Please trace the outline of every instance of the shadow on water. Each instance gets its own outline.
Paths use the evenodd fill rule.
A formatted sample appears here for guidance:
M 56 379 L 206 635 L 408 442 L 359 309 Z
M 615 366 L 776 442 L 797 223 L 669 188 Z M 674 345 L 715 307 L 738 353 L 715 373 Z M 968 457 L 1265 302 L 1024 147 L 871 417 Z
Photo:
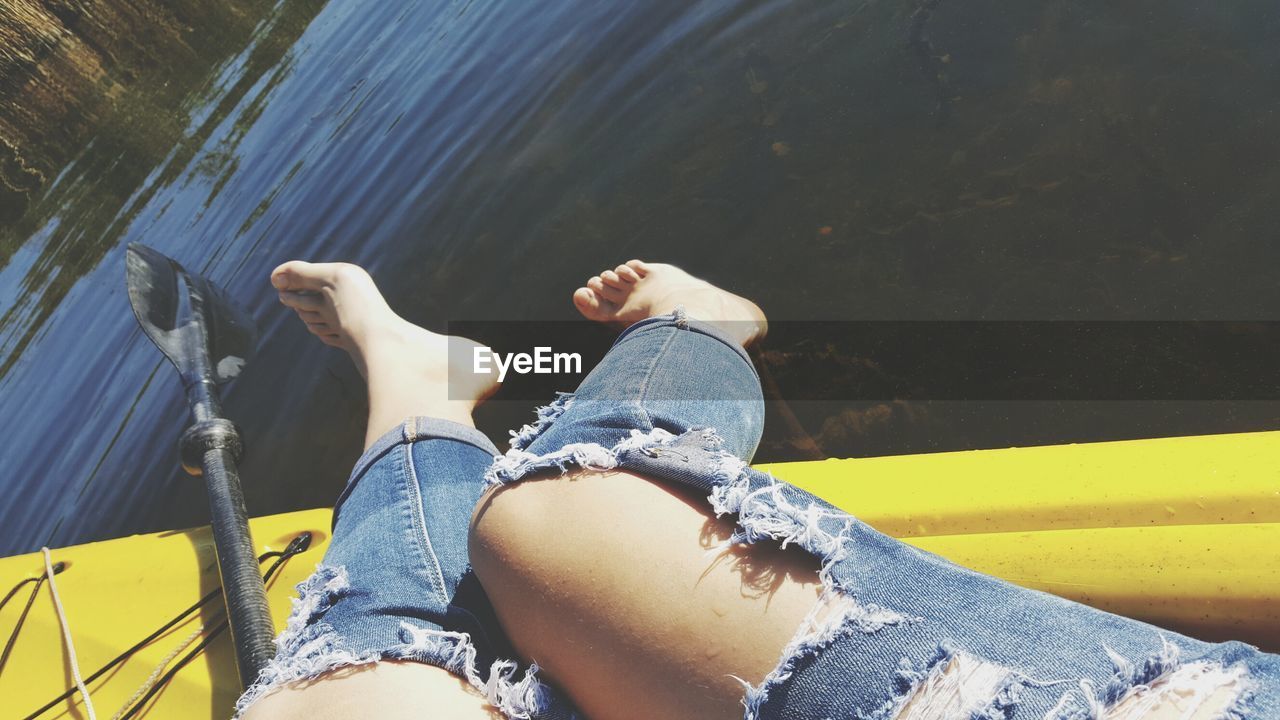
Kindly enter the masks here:
M 904 1 L 591 3 L 281 1 L 165 4 L 165 12 L 93 26 L 87 18 L 47 18 L 3 66 L 0 169 L 5 179 L 0 237 L 0 434 L 7 439 L 0 470 L 10 502 L 0 512 L 0 554 L 205 521 L 201 486 L 179 476 L 175 446 L 185 414 L 176 380 L 133 325 L 122 287 L 123 244 L 141 239 L 223 285 L 256 311 L 266 341 L 225 402 L 249 442 L 242 473 L 254 515 L 331 503 L 359 449 L 364 401 L 361 379 L 342 354 L 320 347 L 276 303 L 265 274 L 288 257 L 360 262 L 370 268 L 397 309 L 412 321 L 571 319 L 568 293 L 596 270 L 635 256 L 672 261 L 757 300 L 776 320 L 1272 320 L 1280 295 L 1276 282 L 1280 137 L 1280 20 L 1272 2 L 994 2 Z M 860 401 L 840 374 L 859 349 L 779 332 L 759 353 L 783 405 L 772 409 L 759 460 L 861 455 L 1277 428 L 1276 402 L 992 402 Z M 495 438 L 528 419 L 529 404 L 499 397 L 477 419 Z M 33 79 L 61 57 L 73 58 L 82 83 L 50 91 Z M 15 103 L 27 96 L 58 122 L 39 125 Z

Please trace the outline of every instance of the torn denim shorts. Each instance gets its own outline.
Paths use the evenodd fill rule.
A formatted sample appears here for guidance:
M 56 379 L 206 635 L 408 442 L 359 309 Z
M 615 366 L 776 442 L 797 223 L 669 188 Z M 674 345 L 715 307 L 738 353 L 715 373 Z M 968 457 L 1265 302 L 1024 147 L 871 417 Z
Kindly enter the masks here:
M 730 542 L 796 545 L 817 557 L 825 592 L 770 674 L 748 687 L 744 696 L 746 720 L 892 719 L 897 720 L 1136 720 L 1159 701 L 1170 700 L 1183 718 L 1193 718 L 1200 703 L 1221 705 L 1216 718 L 1280 718 L 1280 658 L 1239 642 L 1210 644 L 970 571 L 882 534 L 822 499 L 747 466 L 762 431 L 764 413 L 758 379 L 745 352 L 717 329 L 676 315 L 632 325 L 574 395 L 563 395 L 513 439 L 513 448 L 489 468 L 489 484 L 510 484 L 539 473 L 575 468 L 618 469 L 686 486 L 706 497 L 710 512 L 736 517 L 737 530 Z
M 538 680 L 538 667 L 517 662 L 470 567 L 467 545 L 468 522 L 484 488 L 483 477 L 498 451 L 477 429 L 439 419 L 417 417 L 385 435 L 362 455 L 335 507 L 333 536 L 320 567 L 298 587 L 299 594 L 285 629 L 276 640 L 277 654 L 236 704 L 239 716 L 254 702 L 285 683 L 313 678 L 338 668 L 390 659 L 416 661 L 441 667 L 465 679 L 509 718 L 562 720 L 574 717 L 571 707 L 551 687 Z
M 770 542 L 801 547 L 818 559 L 825 592 L 772 671 L 749 686 L 743 699 L 747 720 L 893 719 L 1136 720 L 1153 699 L 1176 701 L 1184 717 L 1195 717 L 1197 702 L 1219 701 L 1221 718 L 1280 718 L 1280 658 L 1241 643 L 1210 644 L 981 575 L 887 537 L 825 501 L 746 466 L 760 438 L 765 416 L 759 381 L 745 352 L 716 328 L 677 314 L 633 324 L 573 395 L 562 395 L 512 438 L 511 449 L 501 457 L 476 430 L 437 420 L 419 419 L 382 439 L 362 457 L 339 504 L 333 539 L 320 570 L 304 584 L 273 663 L 239 702 L 240 709 L 283 682 L 312 677 L 332 668 L 386 658 L 411 659 L 444 667 L 466 678 L 510 718 L 563 718 L 575 714 L 567 700 L 514 657 L 467 562 L 465 530 L 484 487 L 575 468 L 620 469 L 689 487 L 707 498 L 709 512 L 737 518 L 736 543 Z

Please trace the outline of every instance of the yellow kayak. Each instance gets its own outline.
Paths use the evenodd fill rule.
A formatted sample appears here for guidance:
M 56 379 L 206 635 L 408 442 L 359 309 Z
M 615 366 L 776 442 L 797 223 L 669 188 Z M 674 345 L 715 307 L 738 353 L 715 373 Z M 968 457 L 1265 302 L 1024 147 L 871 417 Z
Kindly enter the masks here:
M 833 502 L 881 530 L 961 564 L 1024 585 L 1210 639 L 1237 639 L 1280 650 L 1280 453 L 1280 432 L 1241 434 L 766 465 L 760 467 Z M 205 528 L 130 537 L 54 550 L 52 560 L 66 565 L 55 577 L 82 671 L 89 675 L 217 589 L 217 569 L 209 530 Z M 122 707 L 135 707 L 132 718 L 226 718 L 239 694 L 232 651 L 225 632 L 214 633 L 224 615 L 217 595 L 88 684 L 99 715 L 106 718 Z M 64 693 L 73 682 L 49 585 L 33 581 L 44 574 L 44 558 L 37 553 L 0 559 L 0 592 L 16 588 L 0 612 L 0 637 L 14 639 L 0 666 L 0 715 L 22 719 Z M 308 575 L 323 554 L 329 534 L 330 510 L 321 509 L 257 518 L 251 528 L 260 553 L 280 553 L 302 534 L 310 532 L 310 547 L 280 563 L 267 588 L 277 628 L 288 614 L 293 585 Z M 40 718 L 83 717 L 78 694 L 53 704 Z M 264 571 L 279 558 L 267 557 Z

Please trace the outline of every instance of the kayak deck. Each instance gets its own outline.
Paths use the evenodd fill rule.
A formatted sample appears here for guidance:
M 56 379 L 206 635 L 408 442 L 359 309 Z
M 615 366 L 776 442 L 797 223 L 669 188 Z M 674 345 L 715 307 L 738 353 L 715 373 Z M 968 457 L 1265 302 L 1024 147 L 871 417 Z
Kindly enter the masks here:
M 1239 639 L 1271 649 L 1280 648 L 1280 519 L 1280 432 L 1240 434 L 766 465 L 759 466 L 838 505 L 881 530 L 975 570 L 1208 639 Z M 53 551 L 53 560 L 67 563 L 56 579 L 84 675 L 88 675 L 217 587 L 217 568 L 208 527 L 120 538 Z M 7 636 L 23 618 L 10 655 L 0 671 L 0 693 L 7 710 L 22 718 L 73 685 L 49 588 L 41 586 L 23 619 L 33 583 L 26 583 L 0 611 L 0 632 Z M 227 718 L 239 692 L 230 643 L 224 632 L 177 673 L 138 716 L 152 718 Z M 258 552 L 280 551 L 303 532 L 312 533 L 311 548 L 285 562 L 269 584 L 268 595 L 276 628 L 284 626 L 295 584 L 309 575 L 327 546 L 331 511 L 320 509 L 256 518 L 250 523 Z M 167 655 L 224 615 L 216 599 L 89 685 L 97 711 L 107 718 L 129 699 Z M 0 592 L 43 573 L 43 558 L 37 553 L 0 559 Z M 82 717 L 79 696 L 52 707 L 42 718 Z

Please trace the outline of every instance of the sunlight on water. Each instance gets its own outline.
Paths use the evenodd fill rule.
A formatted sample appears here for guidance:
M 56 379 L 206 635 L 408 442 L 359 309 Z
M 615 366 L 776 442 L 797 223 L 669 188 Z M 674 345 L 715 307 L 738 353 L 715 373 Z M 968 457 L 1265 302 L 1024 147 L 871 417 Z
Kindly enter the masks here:
M 778 394 L 809 398 L 773 413 L 759 459 L 842 456 L 1276 427 L 1276 404 L 907 403 L 818 400 L 858 347 L 824 351 L 826 339 L 787 334 L 785 320 L 924 319 L 1271 319 L 1280 294 L 1275 282 L 1280 85 L 1276 13 L 1262 0 L 1210 7 L 1179 1 L 1090 8 L 1061 3 L 769 2 L 360 2 L 356 0 L 239 0 L 214 7 L 175 1 L 152 28 L 114 14 L 78 30 L 119 60 L 108 69 L 87 43 L 29 30 L 27 72 L 45 45 L 75 81 L 34 95 L 29 106 L 58 120 L 40 128 L 0 115 L 0 135 L 23 152 L 0 156 L 0 395 L 6 504 L 0 511 L 0 554 L 204 521 L 202 488 L 178 471 L 176 443 L 186 417 L 177 380 L 137 329 L 124 296 L 122 251 L 130 241 L 143 241 L 215 280 L 255 312 L 264 344 L 227 396 L 227 411 L 243 428 L 249 447 L 243 470 L 250 511 L 257 514 L 331 504 L 359 447 L 364 399 L 361 381 L 342 354 L 321 348 L 278 307 L 265 276 L 284 259 L 347 260 L 369 266 L 397 309 L 413 321 L 571 319 L 568 292 L 597 269 L 636 256 L 672 261 L 756 299 L 781 325 L 761 359 Z M 527 419 L 528 403 L 497 402 L 479 420 L 495 438 Z

